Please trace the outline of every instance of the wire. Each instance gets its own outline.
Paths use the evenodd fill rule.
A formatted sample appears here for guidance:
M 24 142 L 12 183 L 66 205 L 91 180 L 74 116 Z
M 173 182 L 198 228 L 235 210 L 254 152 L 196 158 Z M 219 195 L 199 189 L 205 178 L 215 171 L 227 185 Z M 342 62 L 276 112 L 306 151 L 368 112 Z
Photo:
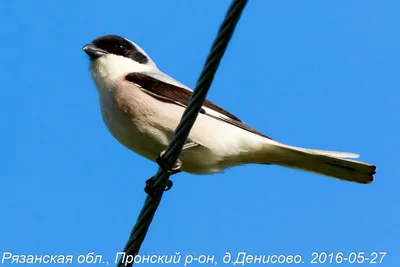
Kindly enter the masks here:
M 159 162 L 161 166 L 155 176 L 151 178 L 154 190 L 152 194 L 147 196 L 144 205 L 132 230 L 128 241 L 125 246 L 123 255 L 120 259 L 117 266 L 132 266 L 134 257 L 138 254 L 141 246 L 161 200 L 165 189 L 169 181 L 172 166 L 177 161 L 191 129 L 205 100 L 217 70 L 238 22 L 243 11 L 248 1 L 246 0 L 234 0 L 227 12 L 225 18 L 220 27 L 209 54 L 204 67 L 200 75 L 188 105 L 183 114 L 180 122 L 175 131 L 171 141 L 165 153 L 160 157 Z M 126 260 L 129 256 L 129 262 Z

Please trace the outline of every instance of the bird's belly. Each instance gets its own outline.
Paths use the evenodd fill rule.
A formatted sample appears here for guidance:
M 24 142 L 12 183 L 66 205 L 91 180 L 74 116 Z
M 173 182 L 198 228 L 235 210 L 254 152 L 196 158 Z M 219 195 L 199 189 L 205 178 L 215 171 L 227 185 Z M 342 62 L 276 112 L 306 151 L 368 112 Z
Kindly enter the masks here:
M 111 109 L 102 107 L 102 113 L 103 119 L 110 133 L 123 145 L 129 149 L 142 156 L 153 161 L 155 161 L 159 155 L 166 147 L 168 143 L 168 136 L 162 131 L 127 115 L 119 110 L 109 110 Z
M 101 100 L 101 108 L 103 119 L 108 129 L 115 138 L 124 146 L 138 154 L 150 160 L 155 161 L 162 151 L 166 149 L 172 136 L 173 132 L 178 125 L 180 116 L 184 109 L 178 106 L 170 104 L 163 105 L 161 110 L 159 103 L 155 102 L 156 100 L 146 95 L 141 95 L 140 97 L 130 98 L 129 109 L 127 109 L 122 100 L 111 97 L 103 97 Z M 248 154 L 254 145 L 248 145 L 244 142 L 239 140 L 244 140 L 247 133 L 228 124 L 221 124 L 216 120 L 200 114 L 188 138 L 188 142 L 194 141 L 198 146 L 183 151 L 179 157 L 182 162 L 182 170 L 189 173 L 202 174 L 216 173 L 231 166 L 243 164 L 243 155 Z M 178 114 L 176 117 L 170 114 Z
M 134 152 L 152 161 L 155 161 L 162 151 L 167 148 L 170 136 L 166 136 L 166 132 L 156 127 L 145 125 L 134 120 L 135 119 L 117 111 L 118 112 L 103 107 L 102 110 L 103 119 L 110 133 L 123 145 Z M 211 150 L 202 146 L 198 146 L 181 152 L 180 159 L 182 163 L 182 170 L 189 173 L 200 174 L 206 174 L 220 172 L 221 169 L 225 169 L 220 165 L 220 157 L 216 157 Z

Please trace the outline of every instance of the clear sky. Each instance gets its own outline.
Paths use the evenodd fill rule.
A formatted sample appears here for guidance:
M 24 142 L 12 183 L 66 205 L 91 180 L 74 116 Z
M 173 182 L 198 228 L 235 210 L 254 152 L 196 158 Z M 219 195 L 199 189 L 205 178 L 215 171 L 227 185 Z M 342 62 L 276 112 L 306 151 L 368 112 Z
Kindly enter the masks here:
M 226 250 L 236 256 L 239 251 L 254 255 L 301 254 L 307 267 L 313 252 L 365 252 L 367 256 L 374 252 L 388 252 L 380 266 L 400 266 L 400 217 L 399 198 L 400 176 L 400 109 L 400 72 L 399 1 L 370 0 L 338 1 L 273 1 L 253 0 L 246 8 L 217 74 L 208 98 L 235 114 L 248 124 L 277 140 L 297 146 L 359 153 L 362 160 L 378 166 L 374 184 L 359 185 L 274 166 L 247 166 L 230 169 L 222 174 L 207 176 L 180 174 L 173 177 L 174 187 L 164 197 L 141 250 L 145 254 L 182 254 L 182 264 L 186 255 L 214 255 L 220 266 Z M 75 255 L 73 266 L 80 266 L 75 260 L 79 255 L 94 251 L 112 264 L 117 252 L 122 250 L 145 199 L 144 182 L 156 172 L 158 165 L 140 157 L 122 146 L 108 132 L 100 115 L 97 92 L 89 76 L 88 59 L 82 50 L 83 45 L 104 34 L 118 34 L 133 40 L 147 52 L 162 70 L 190 87 L 194 86 L 217 30 L 231 1 L 200 0 L 174 1 L 123 0 L 116 2 L 100 0 L 82 1 L 30 1 L 15 0 L 0 2 L 0 81 L 1 152 L 0 157 L 0 258 L 4 252 L 29 255 Z

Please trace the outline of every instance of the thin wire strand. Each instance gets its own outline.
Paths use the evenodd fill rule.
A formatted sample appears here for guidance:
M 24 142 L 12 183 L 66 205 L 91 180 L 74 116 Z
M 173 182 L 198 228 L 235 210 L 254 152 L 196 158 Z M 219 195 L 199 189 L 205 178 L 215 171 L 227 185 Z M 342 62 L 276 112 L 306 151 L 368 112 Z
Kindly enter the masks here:
M 179 157 L 185 142 L 205 100 L 223 56 L 246 4 L 248 0 L 234 0 L 229 9 L 219 29 L 218 34 L 213 44 L 203 69 L 200 75 L 188 105 L 183 114 L 180 122 L 165 153 L 161 159 L 164 169 L 160 168 L 157 173 L 152 179 L 154 184 L 154 194 L 146 198 L 144 205 L 139 215 L 136 223 L 131 232 L 130 237 L 124 249 L 125 254 L 120 259 L 117 266 L 132 266 L 134 257 L 139 253 L 140 248 L 162 198 L 165 188 L 169 180 L 171 173 L 165 170 L 170 170 Z

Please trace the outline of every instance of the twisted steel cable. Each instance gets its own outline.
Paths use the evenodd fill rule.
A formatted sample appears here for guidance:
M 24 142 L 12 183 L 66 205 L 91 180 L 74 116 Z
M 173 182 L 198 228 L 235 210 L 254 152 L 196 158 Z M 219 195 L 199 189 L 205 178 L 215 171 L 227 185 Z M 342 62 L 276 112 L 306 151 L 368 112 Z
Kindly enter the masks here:
M 226 16 L 219 29 L 219 31 L 208 56 L 204 67 L 200 75 L 188 105 L 183 114 L 180 122 L 175 131 L 171 141 L 166 151 L 159 159 L 160 167 L 156 175 L 151 178 L 152 182 L 152 194 L 148 195 L 146 199 L 137 221 L 131 232 L 130 237 L 124 249 L 125 255 L 129 255 L 133 257 L 137 255 L 158 207 L 170 177 L 173 165 L 177 161 L 191 129 L 206 98 L 208 92 L 220 63 L 242 13 L 248 1 L 246 0 L 234 0 L 227 12 Z M 123 261 L 124 258 L 120 258 L 117 267 L 126 266 L 132 266 L 133 262 L 128 263 Z

